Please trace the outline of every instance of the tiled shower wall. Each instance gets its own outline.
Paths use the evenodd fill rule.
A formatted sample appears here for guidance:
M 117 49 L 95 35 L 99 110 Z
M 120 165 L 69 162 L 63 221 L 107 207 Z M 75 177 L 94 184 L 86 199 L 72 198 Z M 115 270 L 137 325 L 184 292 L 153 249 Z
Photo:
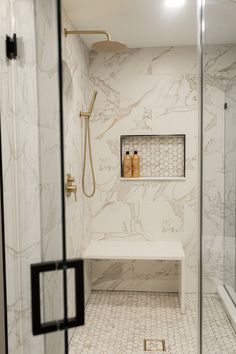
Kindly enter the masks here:
M 41 231 L 40 226 L 39 169 L 38 123 L 37 110 L 36 71 L 34 27 L 34 13 L 32 0 L 21 1 L 15 0 L 1 0 L 0 5 L 0 40 L 1 44 L 0 57 L 0 96 L 3 154 L 5 231 L 6 253 L 8 330 L 9 353 L 32 353 L 41 354 L 44 350 L 42 337 L 33 337 L 31 327 L 30 271 L 30 264 L 41 260 L 40 246 Z M 18 38 L 22 38 L 21 46 L 19 43 L 19 57 L 17 61 L 7 62 L 5 55 L 5 36 L 7 32 L 11 36 L 13 32 L 17 33 Z
M 233 140 L 227 139 L 227 145 L 224 146 L 225 123 L 230 130 L 230 124 L 233 124 L 231 131 L 234 135 L 234 116 L 235 108 L 233 100 L 227 98 L 228 95 L 234 98 L 235 82 L 235 65 L 236 45 L 208 45 L 205 47 L 204 64 L 204 127 L 203 152 L 204 150 L 203 169 L 204 182 L 203 189 L 204 195 L 203 206 L 204 206 L 203 215 L 203 288 L 205 292 L 216 292 L 216 285 L 222 285 L 224 281 L 224 268 L 230 269 L 234 269 L 234 257 L 235 233 L 234 221 L 235 195 L 234 185 L 235 179 L 233 175 L 234 170 L 233 165 L 229 163 L 231 157 L 229 147 Z M 226 160 L 226 170 L 224 170 L 224 147 L 227 153 Z M 225 101 L 229 103 L 229 108 L 225 113 L 224 108 Z M 226 233 L 224 238 L 224 216 L 225 220 Z M 224 191 L 224 183 L 227 183 L 226 189 Z M 233 272 L 225 270 L 228 275 Z M 226 203 L 224 206 L 224 198 L 226 198 Z M 226 252 L 224 257 L 224 248 Z
M 136 49 L 122 55 L 97 55 L 91 52 L 91 65 L 90 74 L 92 83 L 99 93 L 93 122 L 95 159 L 97 171 L 98 191 L 92 205 L 92 238 L 111 241 L 116 239 L 151 240 L 159 240 L 178 239 L 182 241 L 187 255 L 188 292 L 194 289 L 196 269 L 197 191 L 197 144 L 196 47 L 176 47 L 172 48 Z M 225 270 L 225 278 L 230 279 L 232 273 L 228 270 L 234 266 L 234 256 L 230 250 L 234 248 L 235 240 L 233 232 L 224 239 L 224 131 L 225 118 L 224 105 L 226 88 L 229 102 L 228 119 L 235 114 L 233 96 L 235 71 L 234 66 L 236 45 L 207 45 L 205 55 L 205 86 L 206 98 L 204 104 L 204 211 L 203 226 L 204 292 L 216 292 L 216 285 L 222 285 Z M 187 140 L 186 149 L 186 161 L 187 173 L 185 182 L 121 182 L 119 178 L 119 136 L 125 134 L 172 134 L 186 133 Z M 171 290 L 177 285 L 173 282 L 175 271 L 171 264 L 149 264 L 134 262 L 119 262 L 97 261 L 93 269 L 94 288 L 98 289 Z M 234 187 L 234 178 L 231 174 L 228 188 Z M 230 204 L 231 190 L 226 197 L 226 201 Z M 229 214 L 228 230 L 233 227 Z M 226 246 L 226 253 L 224 259 L 224 246 Z M 234 211 L 234 204 L 229 210 Z
M 89 63 L 89 51 L 82 40 L 77 36 L 66 36 L 62 35 L 63 53 L 63 73 L 64 85 L 63 89 L 64 109 L 65 145 L 65 172 L 70 174 L 76 178 L 75 182 L 78 188 L 76 202 L 74 195 L 66 199 L 66 203 L 67 221 L 66 225 L 67 237 L 67 257 L 71 259 L 81 257 L 83 251 L 90 241 L 91 232 L 90 227 L 90 201 L 83 195 L 81 182 L 82 178 L 83 149 L 84 133 L 84 119 L 81 119 L 79 114 L 81 110 L 87 110 L 92 95 L 91 86 L 88 73 Z M 85 261 L 85 301 L 87 301 L 91 291 L 91 272 L 90 261 Z M 69 304 L 73 304 L 73 298 L 74 292 L 73 288 L 74 280 L 73 273 L 69 283 Z M 74 29 L 73 25 L 67 16 L 65 11 L 63 11 L 63 28 Z M 73 306 L 69 306 L 69 310 L 73 316 Z
M 58 74 L 58 44 L 57 21 L 57 9 L 55 0 L 41 0 L 34 2 L 35 12 L 35 27 L 37 92 L 39 151 L 40 189 L 40 209 L 41 235 L 41 257 L 42 261 L 62 260 L 62 248 L 62 219 L 61 196 L 61 175 L 60 136 L 59 91 Z M 50 321 L 63 318 L 63 286 L 62 271 L 46 273 L 42 276 L 43 291 L 43 315 L 44 321 Z M 64 336 L 62 332 L 55 332 L 44 336 L 45 349 L 45 353 L 64 353 Z
M 55 2 L 46 0 L 34 1 L 3 0 L 0 4 L 1 11 L 0 36 L 1 44 L 0 59 L 1 115 L 3 154 L 6 244 L 9 353 L 40 354 L 45 352 L 54 353 L 64 353 L 62 332 L 46 335 L 46 340 L 41 336 L 33 337 L 31 323 L 30 272 L 30 264 L 47 260 L 61 259 L 62 253 L 60 195 L 59 127 L 57 65 L 57 40 L 55 10 Z M 67 108 L 71 115 L 65 117 L 66 133 L 66 168 L 79 179 L 81 151 L 77 143 L 81 141 L 81 121 L 74 130 L 73 123 L 77 123 L 74 117 L 80 109 L 86 106 L 85 96 L 81 96 L 86 89 L 86 82 L 83 69 L 86 61 L 86 49 L 81 45 L 81 54 L 78 58 L 76 53 L 70 53 L 69 45 L 68 62 L 73 80 L 65 85 L 65 91 L 67 95 L 66 104 L 70 103 L 72 86 L 76 90 L 72 93 L 82 101 Z M 89 235 L 89 231 L 85 228 L 89 225 L 84 214 L 87 209 L 79 189 L 78 201 L 76 205 L 71 197 L 67 204 L 68 257 L 79 257 L 83 232 Z M 45 277 L 44 309 L 45 319 L 53 319 L 62 315 L 62 287 L 61 277 Z M 17 61 L 7 62 L 5 58 L 5 33 L 13 34 L 15 31 L 20 39 L 19 46 L 19 57 Z M 78 97 L 76 91 L 81 83 L 81 78 L 85 78 Z M 70 303 L 71 305 L 73 291 L 70 287 Z M 84 64 L 77 66 L 79 60 L 84 60 Z M 75 312 L 70 304 L 69 312 Z M 73 137 L 73 130 L 77 135 Z
M 235 218 L 236 212 L 236 161 L 235 157 L 236 145 L 236 123 L 235 119 L 236 115 L 236 78 L 234 75 L 230 81 L 228 82 L 226 90 L 226 100 L 228 107 L 225 113 L 225 154 L 227 154 L 225 161 L 225 218 L 224 261 L 224 283 L 231 287 L 236 293 L 236 222 Z M 234 52 L 236 56 L 236 47 L 234 47 Z
M 197 58 L 196 47 L 174 47 L 131 49 L 123 54 L 111 54 L 107 55 L 90 53 L 90 79 L 98 94 L 94 113 L 91 118 L 91 126 L 97 185 L 97 192 L 91 202 L 92 216 L 92 239 L 110 242 L 117 240 L 147 241 L 168 240 L 180 240 L 183 244 L 186 253 L 187 273 L 187 291 L 195 291 L 197 279 L 197 210 L 198 178 L 197 141 L 198 137 L 197 88 Z M 130 134 L 186 134 L 186 179 L 182 181 L 120 181 L 120 136 Z M 177 286 L 176 265 L 172 262 L 114 262 L 106 260 L 93 262 L 93 280 L 95 289 L 115 289 L 175 291 Z

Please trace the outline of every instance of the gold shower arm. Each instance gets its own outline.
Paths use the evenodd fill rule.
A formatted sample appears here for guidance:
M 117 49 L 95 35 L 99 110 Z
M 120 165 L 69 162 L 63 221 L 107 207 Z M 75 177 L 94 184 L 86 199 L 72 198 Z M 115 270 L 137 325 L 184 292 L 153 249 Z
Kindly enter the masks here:
M 97 94 L 97 91 L 94 90 L 92 98 L 89 106 L 89 110 L 86 112 L 80 111 L 80 117 L 85 117 L 89 118 L 91 116 L 93 109 Z
M 67 35 L 73 35 L 90 34 L 102 34 L 106 36 L 108 41 L 111 41 L 111 37 L 110 33 L 106 32 L 108 31 L 102 30 L 89 30 L 73 31 L 68 31 L 65 27 L 64 32 L 65 37 L 67 37 Z

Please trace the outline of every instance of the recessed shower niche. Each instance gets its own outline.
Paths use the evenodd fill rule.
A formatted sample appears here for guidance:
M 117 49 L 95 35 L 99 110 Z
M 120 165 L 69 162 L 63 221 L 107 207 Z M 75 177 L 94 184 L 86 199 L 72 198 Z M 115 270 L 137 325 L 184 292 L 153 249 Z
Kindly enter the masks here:
M 121 180 L 172 180 L 185 179 L 185 161 L 186 139 L 185 134 L 180 134 L 178 135 L 122 135 L 120 139 Z M 123 160 L 127 150 L 132 154 L 137 150 L 140 157 L 140 177 L 136 178 L 124 178 Z

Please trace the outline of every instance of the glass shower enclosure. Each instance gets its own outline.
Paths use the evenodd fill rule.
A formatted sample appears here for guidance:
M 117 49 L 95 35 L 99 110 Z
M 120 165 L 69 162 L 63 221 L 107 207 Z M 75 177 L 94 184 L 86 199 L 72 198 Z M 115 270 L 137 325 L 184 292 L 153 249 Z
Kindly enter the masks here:
M 236 24 L 235 20 L 236 12 L 236 3 L 232 1 L 217 1 L 207 0 L 201 2 L 201 33 L 202 37 L 201 48 L 201 138 L 201 199 L 201 272 L 200 276 L 201 294 L 200 328 L 201 342 L 201 353 L 236 353 L 236 226 L 236 69 Z
M 225 174 L 224 183 L 224 261 L 224 286 L 235 307 L 236 305 L 236 79 L 234 78 L 228 82 L 225 94 L 225 118 L 224 141 L 224 170 Z
M 23 354 L 63 354 L 68 352 L 68 329 L 82 324 L 84 320 L 83 305 L 83 262 L 79 259 L 72 260 L 67 258 L 66 248 L 65 189 L 62 81 L 61 36 L 61 4 L 59 0 L 37 0 L 33 1 L 1 0 L 0 5 L 0 102 L 3 193 L 2 197 L 4 208 L 4 248 L 6 279 L 6 305 L 7 353 Z M 68 315 L 67 276 L 68 272 L 73 272 L 75 299 L 70 316 Z

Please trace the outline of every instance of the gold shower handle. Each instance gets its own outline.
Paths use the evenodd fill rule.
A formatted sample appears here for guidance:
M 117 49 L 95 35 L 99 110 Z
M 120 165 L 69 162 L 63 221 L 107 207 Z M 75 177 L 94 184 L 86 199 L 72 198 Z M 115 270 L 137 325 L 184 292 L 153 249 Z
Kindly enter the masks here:
M 76 202 L 77 200 L 77 194 L 76 196 L 77 190 L 77 186 L 75 185 L 71 185 L 73 186 L 67 186 L 67 196 L 70 197 L 71 193 L 74 193 L 75 199 Z
M 67 176 L 67 182 L 69 183 L 73 183 L 75 181 L 75 177 L 70 175 L 69 173 Z
M 74 193 L 75 199 L 76 202 L 77 200 L 77 194 L 76 196 L 77 190 L 77 185 L 73 184 L 75 181 L 75 177 L 70 175 L 71 174 L 67 174 L 66 181 L 66 186 L 65 184 L 66 190 L 66 194 L 68 198 L 70 197 L 72 193 Z
M 94 106 L 95 101 L 97 96 L 97 92 L 98 91 L 94 90 L 92 98 L 89 106 L 89 110 L 87 112 L 81 111 L 80 112 L 80 117 L 85 117 L 89 118 L 91 116 Z

